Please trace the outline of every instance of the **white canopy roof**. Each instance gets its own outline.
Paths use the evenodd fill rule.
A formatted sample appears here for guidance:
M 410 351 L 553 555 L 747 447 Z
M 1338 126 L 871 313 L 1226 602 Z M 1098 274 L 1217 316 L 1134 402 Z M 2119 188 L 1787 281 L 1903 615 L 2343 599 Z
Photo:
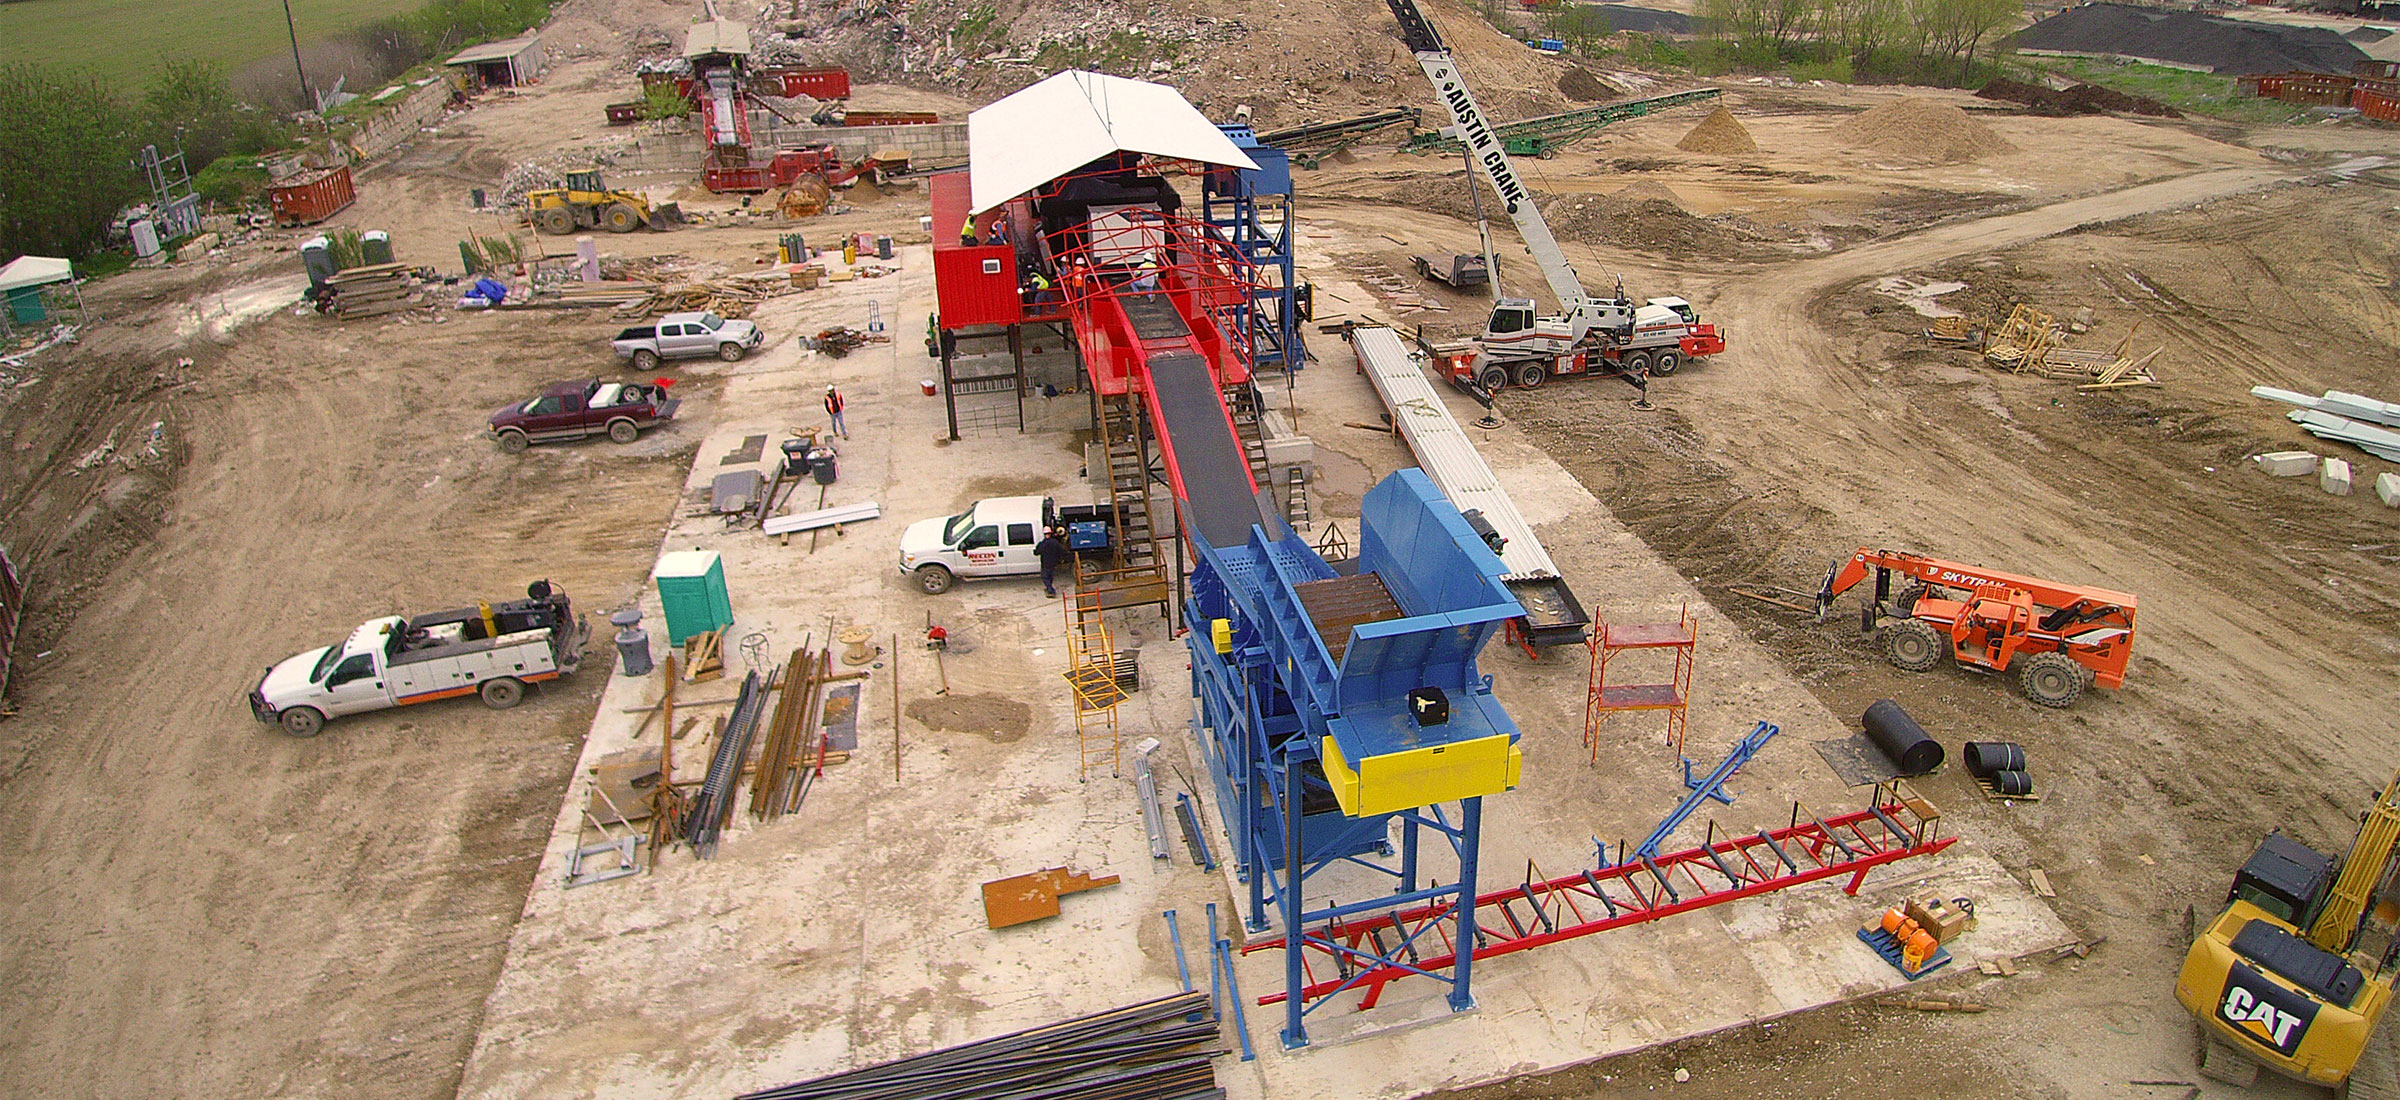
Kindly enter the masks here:
M 971 207 L 977 215 L 1113 152 L 1121 151 L 1249 169 L 1259 167 L 1174 89 L 1164 85 L 1084 71 L 1063 71 L 969 114 Z
M 74 277 L 71 261 L 65 259 L 26 255 L 19 257 L 0 268 L 0 292 L 54 283 L 71 281 Z

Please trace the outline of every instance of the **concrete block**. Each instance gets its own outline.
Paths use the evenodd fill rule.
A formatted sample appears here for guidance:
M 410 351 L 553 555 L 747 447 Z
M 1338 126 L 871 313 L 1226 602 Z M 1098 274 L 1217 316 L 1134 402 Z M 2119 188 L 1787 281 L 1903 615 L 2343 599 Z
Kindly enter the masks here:
M 2386 472 L 2378 475 L 2374 483 L 2376 495 L 2385 506 L 2400 509 L 2400 474 Z
M 2289 451 L 2259 454 L 2251 457 L 2269 475 L 2285 477 L 2303 476 L 2313 471 L 2317 465 L 2317 456 L 2310 452 L 2302 451 Z
M 2352 474 L 2350 464 L 2343 460 L 2328 458 L 2323 461 L 2320 477 L 2321 489 L 2332 495 L 2346 496 L 2350 494 L 2352 489 Z

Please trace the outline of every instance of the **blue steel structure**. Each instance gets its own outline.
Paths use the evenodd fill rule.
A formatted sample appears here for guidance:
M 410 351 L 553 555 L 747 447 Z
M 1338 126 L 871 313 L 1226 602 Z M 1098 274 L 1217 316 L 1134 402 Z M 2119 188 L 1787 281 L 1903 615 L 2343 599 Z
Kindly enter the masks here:
M 1297 279 L 1294 253 L 1296 222 L 1292 211 L 1294 190 L 1288 152 L 1260 142 L 1250 125 L 1221 123 L 1218 128 L 1259 166 L 1257 170 L 1214 167 L 1204 176 L 1203 219 L 1233 243 L 1238 252 L 1256 266 L 1256 280 L 1246 305 L 1247 321 L 1253 331 L 1254 369 L 1277 368 L 1296 370 L 1304 366 L 1308 355 L 1302 330 L 1307 294 Z
M 1476 664 L 1481 649 L 1521 608 L 1502 583 L 1503 565 L 1420 470 L 1406 468 L 1384 480 L 1364 498 L 1358 557 L 1346 575 L 1287 528 L 1253 525 L 1244 544 L 1218 546 L 1187 525 L 1199 557 L 1186 610 L 1200 738 L 1248 890 L 1247 928 L 1265 932 L 1272 909 L 1285 930 L 1287 1049 L 1307 1045 L 1304 1017 L 1342 989 L 1307 998 L 1303 948 L 1324 949 L 1357 974 L 1401 968 L 1448 982 L 1453 1010 L 1470 1008 L 1482 795 L 1514 787 L 1522 762 L 1517 729 Z M 1444 906 L 1454 915 L 1371 945 L 1337 942 L 1306 931 L 1343 918 L 1419 906 Z M 1309 883 L 1333 867 L 1365 867 L 1391 880 L 1389 895 L 1311 908 Z M 1428 830 L 1451 849 L 1446 885 L 1433 885 L 1420 847 Z M 1447 974 L 1415 968 L 1410 959 L 1453 949 L 1458 958 Z M 1427 721 L 1416 706 L 1432 689 L 1442 695 L 1447 714 Z

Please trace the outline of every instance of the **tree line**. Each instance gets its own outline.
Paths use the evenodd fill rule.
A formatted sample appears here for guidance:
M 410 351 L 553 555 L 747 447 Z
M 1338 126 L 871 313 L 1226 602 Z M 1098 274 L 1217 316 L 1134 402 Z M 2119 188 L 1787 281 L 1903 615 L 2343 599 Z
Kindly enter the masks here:
M 149 192 L 135 159 L 143 145 L 156 145 L 164 155 L 180 149 L 204 196 L 227 203 L 242 198 L 239 187 L 217 190 L 219 181 L 264 179 L 253 158 L 291 147 L 296 135 L 290 116 L 315 105 L 304 101 L 289 57 L 230 74 L 216 61 L 170 58 L 157 65 L 138 97 L 130 97 L 93 72 L 22 62 L 0 66 L 0 181 L 0 263 L 19 254 L 84 256 L 103 246 L 115 214 Z M 546 19 L 551 0 L 434 0 L 412 14 L 388 18 L 306 48 L 304 55 L 329 63 L 309 65 L 309 82 L 320 96 L 341 76 L 362 92 L 416 65 L 477 42 L 516 35 Z
M 1729 68 L 1765 70 L 1801 64 L 1825 66 L 1840 79 L 1876 79 L 1938 84 L 1973 84 L 1978 56 L 1987 58 L 2000 38 L 2023 18 L 2024 0 L 1699 0 L 1695 22 L 1702 35 L 1697 63 Z M 1605 12 L 1570 3 L 1549 13 L 1544 28 L 1580 54 L 1604 51 L 1611 31 Z

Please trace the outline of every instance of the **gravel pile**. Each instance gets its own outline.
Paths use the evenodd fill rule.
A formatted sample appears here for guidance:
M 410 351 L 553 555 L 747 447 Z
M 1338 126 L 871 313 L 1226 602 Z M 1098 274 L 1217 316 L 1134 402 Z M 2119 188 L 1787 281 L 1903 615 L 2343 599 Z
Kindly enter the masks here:
M 1834 136 L 1849 145 L 1894 158 L 1940 164 L 1964 163 L 1988 155 L 2018 151 L 1986 125 L 1955 106 L 1922 97 L 1909 97 L 1878 106 L 1836 126 Z
M 1731 155 L 1757 152 L 1759 148 L 1753 136 L 1732 113 L 1728 107 L 1720 106 L 1678 142 L 1678 149 L 1702 154 Z
M 497 200 L 501 206 L 521 206 L 526 194 L 531 191 L 564 187 L 563 177 L 555 170 L 536 162 L 522 162 L 508 170 L 499 181 Z
M 2071 8 L 2014 34 L 2007 44 L 2016 49 L 2116 55 L 2206 67 L 2221 74 L 2244 75 L 2302 71 L 2348 75 L 2354 62 L 2368 57 L 2356 44 L 2325 28 L 2275 25 L 2188 12 L 2170 12 L 2111 3 L 2095 3 Z

